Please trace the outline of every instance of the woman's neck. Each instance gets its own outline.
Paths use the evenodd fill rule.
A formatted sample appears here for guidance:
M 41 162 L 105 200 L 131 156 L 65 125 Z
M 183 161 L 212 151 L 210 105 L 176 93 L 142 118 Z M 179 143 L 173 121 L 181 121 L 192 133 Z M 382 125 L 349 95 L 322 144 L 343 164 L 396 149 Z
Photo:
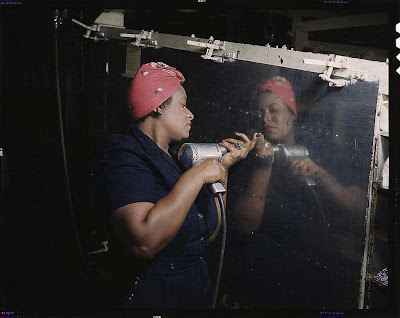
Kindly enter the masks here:
M 296 143 L 294 134 L 291 134 L 284 139 L 273 141 L 272 142 L 273 144 L 277 144 L 294 145 Z
M 171 142 L 166 136 L 164 133 L 163 129 L 152 120 L 145 120 L 145 121 L 138 124 L 137 123 L 138 128 L 150 138 L 166 153 L 170 156 L 169 152 L 168 151 L 170 142 Z
M 283 143 L 287 145 L 291 145 L 295 144 L 295 137 L 293 132 L 286 140 L 286 141 Z

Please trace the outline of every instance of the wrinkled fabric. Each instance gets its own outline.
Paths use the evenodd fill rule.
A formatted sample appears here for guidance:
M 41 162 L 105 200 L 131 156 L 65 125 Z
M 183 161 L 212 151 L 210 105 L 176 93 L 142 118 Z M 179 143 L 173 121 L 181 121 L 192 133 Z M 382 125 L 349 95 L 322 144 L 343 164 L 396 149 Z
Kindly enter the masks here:
M 128 89 L 127 101 L 128 106 L 134 120 L 136 120 L 148 114 L 159 106 L 173 94 L 185 80 L 185 79 L 182 73 L 176 69 L 162 62 L 153 62 L 142 65 L 141 67 L 133 79 Z

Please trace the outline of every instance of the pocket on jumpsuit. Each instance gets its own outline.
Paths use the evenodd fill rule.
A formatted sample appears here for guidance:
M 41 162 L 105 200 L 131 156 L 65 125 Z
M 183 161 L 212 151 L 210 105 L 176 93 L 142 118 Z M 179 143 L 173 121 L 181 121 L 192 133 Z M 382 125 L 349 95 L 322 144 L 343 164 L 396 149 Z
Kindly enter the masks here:
M 161 276 L 152 277 L 142 278 L 137 277 L 132 285 L 126 298 L 126 308 L 147 308 L 151 309 L 156 308 L 167 308 L 168 291 L 166 284 Z

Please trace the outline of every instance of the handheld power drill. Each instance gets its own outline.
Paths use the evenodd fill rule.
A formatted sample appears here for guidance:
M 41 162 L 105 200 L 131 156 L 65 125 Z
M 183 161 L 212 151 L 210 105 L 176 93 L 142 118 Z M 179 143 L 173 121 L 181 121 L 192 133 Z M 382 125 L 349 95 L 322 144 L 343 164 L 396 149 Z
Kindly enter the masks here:
M 215 159 L 220 163 L 223 155 L 228 152 L 226 148 L 216 143 L 184 143 L 181 147 L 178 152 L 178 159 L 186 170 L 193 166 L 201 162 L 206 159 L 211 158 Z M 216 182 L 207 186 L 210 193 L 214 196 L 218 193 L 224 194 L 226 191 L 222 184 L 220 182 Z
M 291 162 L 296 159 L 299 158 L 304 157 L 308 157 L 309 155 L 308 149 L 304 146 L 300 145 L 293 145 L 275 144 L 277 145 L 272 145 L 271 147 L 274 152 L 274 154 L 278 160 L 282 160 L 287 162 Z M 307 186 L 316 186 L 316 184 L 315 180 L 309 177 L 307 177 L 305 181 L 306 181 Z
M 277 144 L 271 146 L 275 156 L 280 159 L 290 162 L 297 158 L 310 156 L 307 148 L 303 146 L 299 145 L 291 145 Z

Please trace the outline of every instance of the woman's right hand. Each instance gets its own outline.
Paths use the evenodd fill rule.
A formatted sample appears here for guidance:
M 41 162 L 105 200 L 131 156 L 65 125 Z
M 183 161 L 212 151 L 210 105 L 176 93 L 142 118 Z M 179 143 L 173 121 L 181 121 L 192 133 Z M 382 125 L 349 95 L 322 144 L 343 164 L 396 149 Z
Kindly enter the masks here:
M 256 143 L 254 151 L 255 151 L 255 156 L 256 156 L 258 160 L 260 160 L 265 168 L 269 168 L 273 165 L 274 161 L 274 153 L 272 149 L 271 145 L 272 144 L 267 141 L 262 133 L 258 133 L 257 136 Z M 268 148 L 266 144 L 270 146 Z
M 200 163 L 191 168 L 193 168 L 197 169 L 200 176 L 202 178 L 203 184 L 208 184 L 223 180 L 225 179 L 226 174 L 226 170 L 217 160 L 210 158 L 204 160 Z

